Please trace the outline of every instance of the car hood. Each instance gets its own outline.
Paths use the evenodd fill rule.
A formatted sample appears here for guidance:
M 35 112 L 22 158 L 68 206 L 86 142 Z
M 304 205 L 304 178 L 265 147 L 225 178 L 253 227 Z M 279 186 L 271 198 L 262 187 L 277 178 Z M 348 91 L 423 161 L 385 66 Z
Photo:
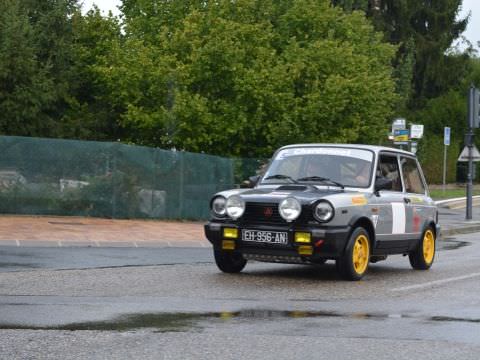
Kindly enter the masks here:
M 326 188 L 324 189 L 320 189 L 314 186 L 308 185 L 283 185 L 276 188 L 237 189 L 225 191 L 218 194 L 227 197 L 233 195 L 240 195 L 246 202 L 269 203 L 279 203 L 284 199 L 288 197 L 294 197 L 299 200 L 302 204 L 309 204 L 322 198 L 329 197 L 338 194 L 358 194 L 358 192 L 338 189 L 339 188 L 331 189 Z

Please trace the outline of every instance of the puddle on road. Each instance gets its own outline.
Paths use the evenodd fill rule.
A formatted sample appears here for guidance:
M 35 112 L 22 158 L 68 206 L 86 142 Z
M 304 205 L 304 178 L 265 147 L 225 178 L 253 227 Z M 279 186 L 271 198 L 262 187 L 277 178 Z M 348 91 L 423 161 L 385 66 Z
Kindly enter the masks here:
M 290 319 L 323 318 L 377 319 L 381 320 L 386 319 L 392 319 L 411 318 L 410 316 L 399 314 L 383 314 L 363 313 L 343 314 L 335 312 L 309 311 L 290 311 L 268 310 L 243 310 L 236 312 L 181 313 L 163 313 L 139 314 L 124 316 L 108 321 L 88 322 L 74 323 L 61 326 L 37 326 L 0 324 L 0 329 L 19 329 L 42 330 L 64 330 L 77 331 L 86 330 L 109 331 L 123 331 L 136 330 L 144 328 L 149 328 L 154 329 L 158 332 L 179 332 L 202 329 L 200 322 L 205 320 L 216 321 L 247 320 L 267 320 Z M 437 316 L 427 319 L 433 321 L 464 322 L 480 322 L 480 319 L 463 319 Z
M 343 313 L 324 311 L 292 311 L 249 309 L 233 312 L 180 313 L 155 313 L 135 314 L 123 316 L 107 321 L 73 323 L 60 326 L 36 326 L 5 324 L 0 324 L 0 329 L 45 330 L 56 330 L 79 331 L 85 330 L 108 331 L 128 331 L 148 328 L 158 332 L 181 332 L 201 330 L 206 326 L 205 321 L 216 322 L 263 320 L 300 319 L 329 318 L 341 318 L 358 320 L 414 319 L 418 317 L 402 314 L 360 313 Z M 417 318 L 436 322 L 457 322 L 480 323 L 480 319 L 466 318 L 458 318 L 442 316 L 435 316 L 424 318 Z
M 470 242 L 462 241 L 455 240 L 455 238 L 445 238 L 440 241 L 439 240 L 438 249 L 439 251 L 448 250 L 457 250 L 457 249 L 471 245 L 471 243 Z
M 38 264 L 28 263 L 24 263 L 6 262 L 0 262 L 0 269 L 3 269 L 8 268 L 6 269 L 15 268 L 39 268 L 39 266 Z
M 153 314 L 137 314 L 122 316 L 111 320 L 73 323 L 65 325 L 55 326 L 34 326 L 28 325 L 0 324 L 0 329 L 44 330 L 64 330 L 77 331 L 86 330 L 109 331 L 124 331 L 135 330 L 145 328 L 152 328 L 162 332 L 173 332 L 190 330 L 196 327 L 195 323 L 208 316 L 204 314 L 188 313 L 155 313 Z
M 474 319 L 476 318 L 458 318 L 454 317 L 438 316 L 433 316 L 435 317 L 431 317 L 429 320 L 437 322 L 457 322 L 476 323 L 480 323 L 480 318 Z

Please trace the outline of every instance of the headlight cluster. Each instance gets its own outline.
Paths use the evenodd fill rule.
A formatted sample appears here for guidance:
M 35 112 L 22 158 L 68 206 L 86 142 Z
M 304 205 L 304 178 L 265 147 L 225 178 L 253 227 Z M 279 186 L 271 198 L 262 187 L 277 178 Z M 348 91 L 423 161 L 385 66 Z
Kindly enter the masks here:
M 211 203 L 211 207 L 214 214 L 219 217 L 223 217 L 227 216 L 235 220 L 239 218 L 244 214 L 246 206 L 245 201 L 238 195 L 233 195 L 227 198 L 220 196 L 215 197 Z M 302 209 L 301 203 L 295 197 L 289 197 L 280 202 L 278 207 L 279 213 L 282 218 L 288 222 L 291 222 L 295 220 L 300 216 Z M 313 215 L 316 220 L 320 222 L 328 222 L 334 217 L 334 209 L 330 202 L 323 200 L 317 203 L 313 208 Z
M 213 211 L 215 215 L 220 216 L 225 216 L 226 212 L 226 198 L 222 196 L 217 196 L 219 197 L 214 198 L 211 204 L 212 211 Z
M 331 220 L 333 218 L 334 214 L 334 209 L 330 202 L 325 201 L 321 201 L 317 203 L 317 204 L 314 208 L 313 212 L 314 218 L 320 222 L 327 222 Z
M 279 206 L 279 212 L 282 218 L 288 222 L 290 222 L 298 218 L 301 212 L 301 205 L 299 201 L 295 198 L 292 197 L 288 197 L 281 202 Z
M 237 195 L 233 195 L 233 196 L 228 197 L 226 203 L 226 209 L 227 215 L 231 218 L 235 220 L 241 217 L 245 210 L 245 206 L 246 208 L 245 202 L 241 197 Z
M 227 198 L 222 196 L 218 196 L 214 198 L 211 204 L 211 208 L 214 214 L 219 217 L 223 217 L 227 215 L 231 218 L 235 220 L 241 217 L 245 210 L 245 202 L 239 195 L 234 195 Z

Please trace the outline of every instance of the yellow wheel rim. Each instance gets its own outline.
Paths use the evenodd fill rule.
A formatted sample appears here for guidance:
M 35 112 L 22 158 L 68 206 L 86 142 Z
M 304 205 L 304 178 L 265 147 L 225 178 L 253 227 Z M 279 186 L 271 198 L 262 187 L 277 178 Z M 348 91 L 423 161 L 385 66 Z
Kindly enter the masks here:
M 369 243 L 368 238 L 364 235 L 359 235 L 356 239 L 354 244 L 352 258 L 353 262 L 353 266 L 356 273 L 360 275 L 366 271 L 368 265 L 369 259 Z
M 435 252 L 435 241 L 433 233 L 431 230 L 427 230 L 424 235 L 423 242 L 423 252 L 424 260 L 426 264 L 431 264 L 433 260 Z

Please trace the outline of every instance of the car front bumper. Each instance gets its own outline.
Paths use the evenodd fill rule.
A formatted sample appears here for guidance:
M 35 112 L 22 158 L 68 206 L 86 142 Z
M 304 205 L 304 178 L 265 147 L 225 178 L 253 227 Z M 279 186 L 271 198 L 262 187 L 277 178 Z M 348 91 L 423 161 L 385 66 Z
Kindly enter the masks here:
M 207 223 L 204 227 L 206 237 L 212 244 L 215 250 L 222 250 L 223 241 L 225 240 L 234 242 L 233 250 L 249 256 L 255 255 L 258 259 L 263 257 L 267 262 L 271 258 L 275 257 L 277 259 L 299 258 L 312 261 L 324 259 L 335 259 L 343 255 L 351 230 L 351 226 L 339 227 L 311 227 L 307 226 L 297 227 L 292 226 L 287 228 L 282 227 L 262 225 L 240 226 L 237 224 L 214 222 Z M 281 232 L 288 232 L 288 243 L 284 245 L 256 242 L 248 242 L 242 241 L 242 229 Z M 311 239 L 310 243 L 295 243 L 295 232 L 310 233 Z M 234 239 L 224 237 L 223 228 L 238 229 L 238 237 Z M 305 254 L 304 251 L 307 246 L 311 246 L 311 254 Z

